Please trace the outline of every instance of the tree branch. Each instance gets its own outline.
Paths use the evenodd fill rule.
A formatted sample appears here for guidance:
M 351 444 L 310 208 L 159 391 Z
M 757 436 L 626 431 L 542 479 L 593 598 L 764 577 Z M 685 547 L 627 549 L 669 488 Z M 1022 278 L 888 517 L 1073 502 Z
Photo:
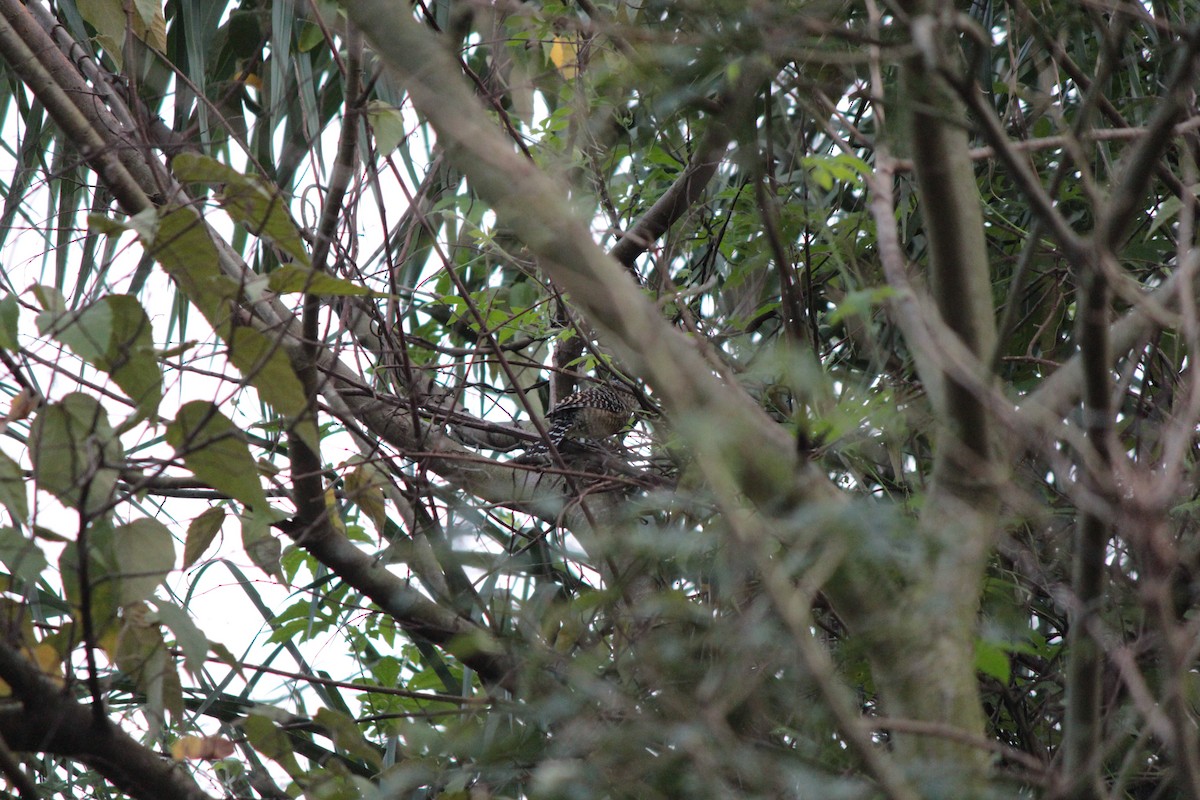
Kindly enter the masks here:
M 0 676 L 10 687 L 20 707 L 10 703 L 0 706 L 0 733 L 13 751 L 41 752 L 75 758 L 95 770 L 119 789 L 143 800 L 211 800 L 211 796 L 201 790 L 181 763 L 171 761 L 144 747 L 111 723 L 100 727 L 96 725 L 90 709 L 80 704 L 57 682 L 39 671 L 36 666 L 5 643 L 0 643 Z
M 702 469 L 722 459 L 735 466 L 746 494 L 754 502 L 787 506 L 803 497 L 826 498 L 836 495 L 825 476 L 813 465 L 799 463 L 792 439 L 739 389 L 719 383 L 689 340 L 670 327 L 644 298 L 626 270 L 596 247 L 585 224 L 570 213 L 565 189 L 519 156 L 496 130 L 434 36 L 407 14 L 397 14 L 386 0 L 359 0 L 346 3 L 347 12 L 386 62 L 399 72 L 417 108 L 430 120 L 450 160 L 462 169 L 474 188 L 521 237 L 556 284 L 570 293 L 575 303 L 629 368 L 649 381 L 676 419 L 685 422 L 677 428 L 697 451 Z M 725 419 L 724 432 L 685 424 L 688 419 Z

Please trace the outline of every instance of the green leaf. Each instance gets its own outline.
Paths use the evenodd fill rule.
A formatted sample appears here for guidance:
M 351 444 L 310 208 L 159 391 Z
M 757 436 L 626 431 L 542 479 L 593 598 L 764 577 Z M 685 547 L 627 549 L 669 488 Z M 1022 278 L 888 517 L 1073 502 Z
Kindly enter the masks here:
M 77 0 L 76 6 L 83 19 L 95 29 L 97 41 L 113 61 L 118 71 L 123 67 L 123 60 L 126 19 L 123 3 L 119 0 Z
M 288 735 L 275 722 L 259 711 L 254 711 L 243 721 L 243 728 L 251 745 L 264 756 L 278 763 L 293 777 L 301 775 L 302 771 L 295 759 Z
M 123 452 L 104 410 L 93 396 L 73 392 L 59 402 L 45 406 L 31 425 L 31 454 L 34 478 L 39 488 L 50 492 L 66 505 L 78 509 L 82 504 L 84 513 L 96 514 L 109 503 L 117 483 Z
M 133 226 L 124 221 L 114 219 L 99 213 L 89 213 L 87 217 L 89 233 L 106 235 L 112 237 L 118 237 L 128 231 L 133 230 Z
M 380 753 L 367 742 L 354 719 L 340 712 L 327 708 L 320 708 L 315 716 L 314 721 L 328 732 L 335 745 L 351 755 L 361 759 L 377 769 L 383 765 Z
M 148 418 L 156 413 L 162 397 L 162 376 L 155 352 L 150 321 L 141 305 L 134 297 L 127 295 L 112 295 L 101 301 L 111 309 L 112 315 L 111 337 L 104 358 L 96 366 L 108 372 L 116 383 L 136 405 L 142 418 Z
M 186 669 L 195 676 L 203 668 L 209 647 L 208 639 L 194 622 L 186 610 L 168 601 L 154 598 L 152 602 L 158 612 L 149 616 L 150 621 L 157 621 L 165 625 L 174 633 L 176 641 L 183 653 Z
M 229 344 L 229 358 L 265 401 L 286 417 L 299 418 L 307 408 L 306 396 L 300 381 L 278 344 L 252 328 L 231 325 L 228 308 L 242 294 L 239 284 L 223 274 L 217 264 L 217 252 L 199 216 L 190 208 L 175 208 L 160 216 L 149 250 L 180 286 L 191 302 L 199 308 L 215 331 Z M 315 424 L 308 421 L 299 424 L 298 434 L 316 450 L 318 439 Z M 232 171 L 209 158 L 204 165 L 222 175 Z
M 289 214 L 286 200 L 279 190 L 258 176 L 246 175 L 209 157 L 192 153 L 180 153 L 172 162 L 172 169 L 181 181 L 223 184 L 222 205 L 232 218 L 254 235 L 265 237 L 299 263 L 306 266 L 310 265 L 310 257 L 305 243 Z
M 193 401 L 184 405 L 173 422 L 168 426 L 166 438 L 187 466 L 202 482 L 250 507 L 266 510 L 267 503 L 254 462 L 242 433 L 213 403 L 206 401 Z
M 37 582 L 48 565 L 44 553 L 36 543 L 17 529 L 12 527 L 2 527 L 0 531 L 0 560 L 8 569 L 10 574 L 27 584 L 32 584 Z
M 238 283 L 221 272 L 218 261 L 218 253 L 199 214 L 192 207 L 180 207 L 161 212 L 154 230 L 140 231 L 149 254 L 160 262 L 191 302 L 199 308 L 212 327 L 219 332 L 228 325 L 229 303 L 237 299 L 241 290 Z
M 382 155 L 390 154 L 403 142 L 407 135 L 407 125 L 401 112 L 392 105 L 378 100 L 373 100 L 368 103 L 367 115 L 374 132 L 378 152 Z
M 848 292 L 836 309 L 828 315 L 827 321 L 831 324 L 835 324 L 846 318 L 856 316 L 869 317 L 874 307 L 881 304 L 894 295 L 894 291 L 891 287 L 883 286 Z
M 15 522 L 23 524 L 28 520 L 28 501 L 26 487 L 26 478 L 19 464 L 0 450 L 0 504 L 4 505 Z
M 242 663 L 226 646 L 219 642 L 209 641 L 209 647 L 213 655 L 232 670 L 245 677 L 242 671 Z
M 292 423 L 297 425 L 299 435 L 315 452 L 318 448 L 318 438 L 315 425 L 306 415 L 307 399 L 301 383 L 286 356 L 279 345 L 254 329 L 240 326 L 232 329 L 226 339 L 229 344 L 229 358 L 257 390 L 262 398 L 281 414 L 293 420 L 305 417 L 304 421 Z
M 132 678 L 136 687 L 146 695 L 142 710 L 160 723 L 164 710 L 169 710 L 177 716 L 182 712 L 182 691 L 174 660 L 170 658 L 160 626 L 149 622 L 149 607 L 140 602 L 122 608 L 121 617 L 122 626 L 119 634 L 103 643 L 120 670 Z
M 87 535 L 88 577 L 89 595 L 95 632 L 98 637 L 118 625 L 118 595 L 120 580 L 116 575 L 112 557 L 113 541 L 113 529 L 107 518 L 98 518 L 89 526 Z M 71 541 L 64 547 L 58 563 L 66 597 L 77 610 L 82 606 L 82 595 L 79 542 Z
M 368 462 L 359 465 L 344 477 L 344 490 L 348 501 L 356 504 L 370 519 L 381 536 L 385 530 L 387 521 L 385 498 L 383 488 L 385 480 L 375 464 Z
M 174 542 L 169 530 L 159 521 L 149 518 L 142 518 L 116 528 L 113 532 L 113 558 L 120 575 L 119 601 L 121 605 L 130 605 L 150 598 L 174 566 L 175 556 Z
M 37 326 L 42 335 L 51 335 L 68 346 L 79 357 L 110 375 L 137 407 L 140 418 L 148 418 L 156 412 L 162 397 L 162 377 L 153 343 L 150 320 L 137 299 L 128 295 L 111 295 L 77 312 L 54 313 L 47 310 L 37 317 Z
M 19 350 L 18 336 L 19 324 L 19 313 L 20 307 L 16 296 L 12 294 L 7 294 L 0 301 L 0 348 L 13 352 Z
M 56 313 L 63 313 L 67 308 L 65 298 L 61 291 L 54 287 L 45 286 L 40 284 L 32 287 L 33 294 L 45 311 Z
M 980 672 L 997 680 L 1003 684 L 1007 685 L 1011 677 L 1011 665 L 1007 652 L 995 643 L 982 640 L 977 640 L 975 648 L 975 669 Z
M 368 288 L 337 277 L 293 264 L 287 264 L 273 271 L 269 276 L 269 287 L 271 291 L 281 294 L 302 292 L 322 296 L 363 296 L 373 294 Z
M 1146 234 L 1147 241 L 1152 238 L 1160 226 L 1168 222 L 1178 215 L 1184 204 L 1179 197 L 1172 196 L 1165 199 L 1160 205 Z M 1200 197 L 1200 183 L 1187 187 L 1194 197 Z
M 270 525 L 277 517 L 272 513 L 252 513 L 241 516 L 243 546 L 249 559 L 266 574 L 276 579 L 282 584 L 286 583 L 280 565 L 282 547 L 279 541 L 270 531 Z
M 319 45 L 325 43 L 325 34 L 321 27 L 310 22 L 303 25 L 297 38 L 297 49 L 303 53 L 309 52 Z
M 219 505 L 207 509 L 194 519 L 188 527 L 185 543 L 183 569 L 187 569 L 194 565 L 208 548 L 223 525 L 226 514 L 225 509 Z
M 110 307 L 103 304 L 93 304 L 78 312 L 64 309 L 60 311 L 45 311 L 38 315 L 36 322 L 39 333 L 44 336 L 52 336 L 68 346 L 76 355 L 94 365 L 103 358 L 112 337 L 112 316 Z

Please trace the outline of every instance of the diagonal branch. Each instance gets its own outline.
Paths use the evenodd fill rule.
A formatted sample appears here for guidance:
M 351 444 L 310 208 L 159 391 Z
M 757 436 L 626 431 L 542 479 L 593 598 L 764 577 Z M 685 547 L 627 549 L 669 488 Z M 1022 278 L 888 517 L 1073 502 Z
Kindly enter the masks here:
M 631 271 L 637 259 L 682 216 L 695 204 L 716 172 L 732 139 L 732 128 L 715 119 L 709 126 L 697 145 L 689 163 L 675 181 L 623 236 L 609 251 L 609 255 Z
M 754 503 L 789 505 L 802 497 L 827 498 L 836 494 L 815 465 L 800 465 L 792 438 L 737 388 L 719 383 L 691 342 L 665 322 L 623 267 L 593 243 L 587 226 L 570 212 L 564 188 L 513 151 L 511 144 L 496 131 L 437 39 L 407 14 L 397 14 L 386 0 L 359 0 L 345 4 L 351 20 L 358 25 L 383 59 L 399 73 L 416 107 L 430 122 L 451 161 L 461 168 L 474 187 L 537 256 L 554 282 L 570 293 L 585 316 L 632 371 L 647 379 L 680 424 L 679 431 L 695 449 L 704 469 L 723 461 L 735 469 L 741 491 Z M 687 419 L 726 419 L 723 432 L 708 426 L 686 425 Z
M 86 103 L 82 99 L 93 97 L 94 92 L 65 57 L 23 4 L 14 0 L 0 0 L 0 56 L 20 79 L 29 86 L 56 122 L 79 149 L 92 167 L 131 215 L 151 206 L 149 196 L 155 192 L 148 171 L 133 175 L 130 165 L 136 170 L 138 157 L 120 137 L 121 126 L 98 102 Z
M 0 677 L 11 687 L 13 696 L 19 703 L 6 703 L 0 710 L 0 735 L 13 751 L 38 752 L 71 757 L 85 763 L 122 791 L 142 800 L 210 800 L 181 765 L 165 759 L 137 742 L 114 725 L 96 726 L 90 709 L 78 702 L 56 681 L 39 671 L 35 665 L 7 644 L 0 642 Z

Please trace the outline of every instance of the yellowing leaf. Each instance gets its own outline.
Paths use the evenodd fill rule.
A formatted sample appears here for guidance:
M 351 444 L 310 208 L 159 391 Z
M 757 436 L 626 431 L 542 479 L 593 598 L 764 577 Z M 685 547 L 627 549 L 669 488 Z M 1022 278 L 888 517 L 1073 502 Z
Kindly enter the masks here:
M 44 675 L 60 684 L 64 683 L 63 678 L 62 662 L 58 652 L 53 646 L 45 643 L 40 643 L 26 650 L 27 655 Z
M 547 57 L 565 79 L 570 80 L 577 76 L 579 64 L 578 59 L 579 45 L 576 40 L 559 38 L 551 42 Z
M 277 538 L 270 532 L 270 525 L 274 518 L 274 513 L 256 511 L 241 517 L 243 546 L 247 555 L 255 565 L 282 584 L 287 584 L 280 566 L 282 546 Z
M 336 498 L 336 492 L 332 486 L 326 489 L 324 497 L 328 515 L 331 525 L 342 534 L 346 534 L 346 528 L 338 509 Z
M 81 15 L 96 31 L 96 39 L 113 61 L 119 71 L 123 65 L 123 48 L 126 19 L 122 0 L 77 0 L 76 7 Z
M 233 743 L 224 737 L 218 736 L 185 736 L 175 742 L 171 746 L 170 751 L 173 758 L 178 761 L 187 760 L 216 760 L 229 757 L 233 754 L 235 749 Z
M 384 532 L 387 520 L 385 498 L 382 479 L 377 473 L 377 468 L 370 464 L 361 464 L 346 475 L 344 480 L 346 496 L 349 501 L 355 503 L 372 522 L 380 535 Z
M 25 419 L 37 408 L 39 401 L 35 394 L 27 387 L 23 387 L 13 399 L 10 405 L 10 409 L 6 417 L 7 422 L 19 421 Z
M 210 545 L 221 528 L 226 514 L 224 508 L 220 506 L 214 506 L 204 511 L 192 521 L 188 528 L 185 541 L 183 569 L 187 569 L 197 562 Z
M 161 52 L 165 52 L 167 48 L 165 14 L 160 0 L 134 0 L 134 8 L 137 13 L 134 17 L 134 31 L 136 35 L 151 47 Z

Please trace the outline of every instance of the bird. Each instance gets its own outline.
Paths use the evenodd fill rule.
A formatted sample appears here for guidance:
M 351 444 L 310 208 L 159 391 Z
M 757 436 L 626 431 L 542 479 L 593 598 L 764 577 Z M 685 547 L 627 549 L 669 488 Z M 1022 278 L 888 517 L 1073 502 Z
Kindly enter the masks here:
M 566 439 L 583 440 L 598 440 L 617 433 L 627 424 L 637 405 L 637 399 L 630 390 L 619 384 L 607 382 L 572 393 L 555 404 L 546 415 L 549 424 L 547 431 L 549 441 L 558 449 Z M 529 452 L 546 450 L 543 443 Z

